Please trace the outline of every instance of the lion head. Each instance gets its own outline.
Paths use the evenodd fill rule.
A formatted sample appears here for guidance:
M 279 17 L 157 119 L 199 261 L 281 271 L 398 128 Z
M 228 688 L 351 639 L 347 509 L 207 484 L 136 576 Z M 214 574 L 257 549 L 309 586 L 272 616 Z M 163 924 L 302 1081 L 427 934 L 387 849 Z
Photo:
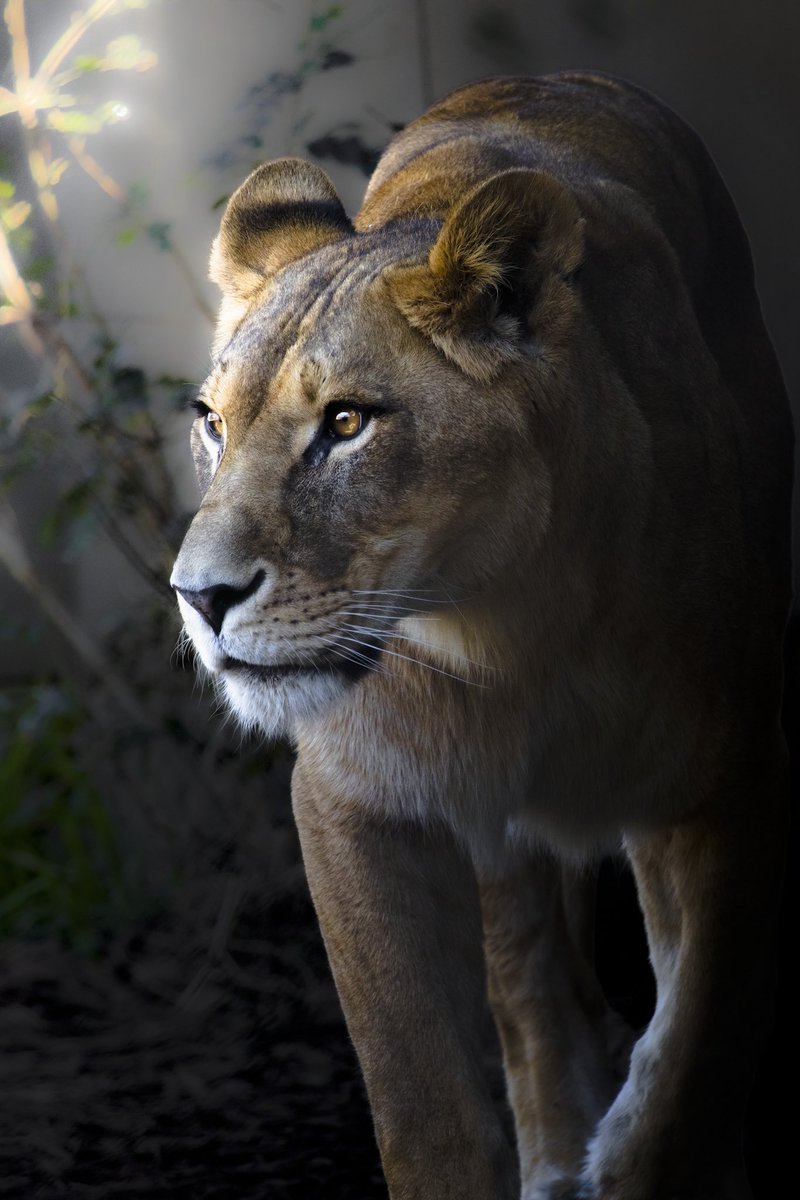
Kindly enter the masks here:
M 231 198 L 212 252 L 211 273 L 224 292 L 211 374 L 200 391 L 191 442 L 204 498 L 181 547 L 172 578 L 189 638 L 240 719 L 274 734 L 291 734 L 296 718 L 312 715 L 371 672 L 397 669 L 414 657 L 463 675 L 479 670 L 484 651 L 470 637 L 464 606 L 488 607 L 493 596 L 513 594 L 551 520 L 553 421 L 549 397 L 567 386 L 564 349 L 581 312 L 571 281 L 582 257 L 583 229 L 574 198 L 551 176 L 538 170 L 505 169 L 472 187 L 445 214 L 427 211 L 387 223 L 350 222 L 326 174 L 302 161 L 287 159 L 260 166 Z

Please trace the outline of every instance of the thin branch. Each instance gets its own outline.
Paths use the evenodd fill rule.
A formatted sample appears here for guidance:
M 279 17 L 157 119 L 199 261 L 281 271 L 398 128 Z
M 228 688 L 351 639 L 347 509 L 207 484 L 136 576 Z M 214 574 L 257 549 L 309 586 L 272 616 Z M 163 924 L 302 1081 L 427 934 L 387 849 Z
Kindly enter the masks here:
M 0 86 L 0 117 L 18 110 L 18 99 L 16 94 L 3 86 Z
M 0 287 L 9 301 L 16 309 L 21 310 L 29 316 L 33 314 L 35 306 L 33 299 L 27 286 L 18 269 L 7 239 L 2 223 L 0 223 Z
M 48 82 L 69 53 L 74 49 L 88 29 L 116 6 L 117 0 L 96 0 L 87 10 L 77 13 L 72 22 L 65 32 L 54 44 L 42 62 L 36 74 L 37 82 L 43 83 Z
M 13 71 L 19 88 L 26 88 L 30 80 L 30 65 L 28 41 L 26 30 L 24 0 L 8 0 L 4 14 L 5 21 L 11 42 Z
M 10 308 L 4 313 L 0 312 L 0 324 L 11 323 L 19 323 L 19 336 L 34 355 L 41 356 L 44 349 L 41 339 L 34 328 L 33 317 L 35 310 L 34 301 L 28 288 L 18 269 L 6 237 L 4 228 L 0 222 L 0 288 L 9 301 Z
M 3 497 L 0 501 L 0 558 L 12 576 L 36 602 L 50 621 L 89 669 L 128 714 L 145 727 L 152 724 L 151 718 L 129 687 L 117 674 L 98 648 L 75 621 L 57 596 L 38 577 L 27 555 L 14 512 L 7 500 Z
M 67 141 L 68 148 L 77 163 L 86 174 L 112 199 L 124 205 L 126 201 L 125 193 L 118 183 L 101 168 L 97 162 L 85 149 L 85 138 L 71 137 Z
M 103 526 L 107 535 L 138 574 L 160 595 L 174 602 L 174 595 L 170 586 L 165 577 L 154 570 L 124 533 L 121 527 L 108 512 L 104 505 L 99 504 L 95 497 L 95 502 L 102 512 Z

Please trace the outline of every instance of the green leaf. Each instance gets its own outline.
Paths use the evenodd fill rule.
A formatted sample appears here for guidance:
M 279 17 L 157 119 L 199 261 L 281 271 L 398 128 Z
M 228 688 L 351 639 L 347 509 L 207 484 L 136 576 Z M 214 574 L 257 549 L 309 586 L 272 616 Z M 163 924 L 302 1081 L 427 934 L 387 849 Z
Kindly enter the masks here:
M 61 514 L 57 509 L 47 513 L 40 523 L 38 531 L 38 536 L 40 544 L 47 549 L 52 549 L 59 539 L 63 528 L 63 518 Z
M 143 181 L 135 181 L 129 185 L 127 193 L 127 201 L 130 207 L 134 209 L 138 209 L 143 207 L 148 203 L 149 197 L 149 191 L 147 183 Z
M 104 60 L 97 55 L 76 55 L 73 59 L 73 68 L 80 73 L 88 73 L 97 71 L 101 69 Z
M 4 179 L 0 179 L 0 199 L 9 199 L 13 197 L 15 193 L 15 186 L 11 181 Z
M 46 392 L 31 401 L 25 405 L 25 411 L 28 416 L 38 416 L 48 411 L 57 403 L 57 396 L 52 392 Z
M 313 32 L 319 32 L 324 30 L 330 22 L 342 15 L 344 9 L 339 5 L 332 5 L 325 12 L 312 16 L 310 20 L 310 27 Z
M 41 255 L 34 258 L 26 265 L 24 273 L 27 280 L 34 282 L 42 281 L 49 275 L 56 265 L 53 256 Z
M 123 247 L 131 245 L 138 237 L 139 231 L 136 227 L 128 227 L 119 231 L 115 236 L 114 240 L 116 244 Z
M 166 222 L 154 222 L 147 227 L 147 232 L 149 236 L 161 251 L 170 251 L 172 247 L 171 241 L 169 235 L 171 224 Z
M 130 70 L 142 66 L 153 57 L 144 50 L 141 39 L 134 35 L 127 35 L 113 40 L 107 44 L 105 65 L 107 69 Z
M 24 259 L 30 250 L 33 242 L 33 234 L 31 228 L 27 225 L 23 225 L 9 232 L 9 240 L 11 244 L 12 250 L 19 261 Z
M 9 231 L 17 230 L 24 224 L 31 211 L 31 205 L 23 200 L 18 202 L 5 208 L 2 212 L 2 219 L 4 224 Z
M 106 122 L 98 115 L 76 110 L 65 111 L 57 110 L 49 113 L 47 117 L 48 126 L 62 133 L 86 134 L 99 132 Z
M 128 405 L 144 406 L 147 401 L 147 381 L 144 371 L 137 367 L 121 367 L 112 372 L 112 382 L 116 395 L 116 399 Z
M 61 496 L 57 507 L 46 514 L 39 527 L 39 538 L 42 545 L 50 550 L 58 543 L 67 529 L 76 522 L 83 522 L 88 516 L 93 515 L 91 507 L 93 496 L 93 484 L 87 480 L 82 480 L 66 490 Z
M 69 167 L 69 160 L 65 158 L 56 158 L 49 164 L 48 181 L 51 187 L 56 186 L 66 171 Z
M 101 528 L 101 522 L 99 513 L 92 509 L 88 509 L 72 520 L 69 527 L 67 539 L 63 552 L 64 559 L 68 562 L 73 562 L 80 557 L 87 548 L 96 540 Z

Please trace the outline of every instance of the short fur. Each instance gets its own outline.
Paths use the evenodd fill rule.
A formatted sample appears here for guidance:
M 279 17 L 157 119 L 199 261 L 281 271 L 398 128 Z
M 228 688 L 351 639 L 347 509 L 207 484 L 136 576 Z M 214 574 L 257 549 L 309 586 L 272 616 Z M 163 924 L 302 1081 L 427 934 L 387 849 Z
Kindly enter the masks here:
M 759 309 L 747 243 L 731 201 L 698 137 L 670 111 L 638 88 L 602 75 L 565 74 L 541 79 L 492 79 L 449 95 L 390 142 L 352 226 L 322 171 L 291 159 L 260 167 L 230 200 L 211 263 L 225 296 L 204 403 L 225 422 L 198 420 L 192 438 L 204 496 L 172 575 L 190 637 L 242 722 L 297 742 L 293 798 L 310 884 L 350 1030 L 363 1066 L 392 1200 L 508 1200 L 522 1188 L 523 1200 L 743 1200 L 750 1195 L 740 1153 L 742 1113 L 768 1014 L 785 817 L 785 750 L 779 730 L 780 649 L 789 600 L 788 528 L 792 438 L 787 400 Z M 590 965 L 591 860 L 621 846 L 633 864 L 658 988 L 656 1015 L 637 1042 L 608 1009 Z M 519 1166 L 501 1130 L 480 1069 L 480 1034 L 487 977 L 517 1125 Z M 364 423 L 356 437 L 336 440 L 330 414 L 357 407 Z

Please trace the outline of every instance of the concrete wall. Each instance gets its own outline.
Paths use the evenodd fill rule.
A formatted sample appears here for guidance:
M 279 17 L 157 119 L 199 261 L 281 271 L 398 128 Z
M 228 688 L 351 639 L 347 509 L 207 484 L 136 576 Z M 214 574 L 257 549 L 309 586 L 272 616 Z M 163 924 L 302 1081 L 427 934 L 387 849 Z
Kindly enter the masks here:
M 89 82 L 97 101 L 111 97 L 125 104 L 129 118 L 93 139 L 90 151 L 123 189 L 138 188 L 145 221 L 164 225 L 196 281 L 194 287 L 208 308 L 216 305 L 216 291 L 204 280 L 208 249 L 220 215 L 213 205 L 232 190 L 257 159 L 316 148 L 350 209 L 355 211 L 366 180 L 360 169 L 325 156 L 337 138 L 339 155 L 383 145 L 393 129 L 419 113 L 427 102 L 454 86 L 489 73 L 541 73 L 571 67 L 593 67 L 618 73 L 649 87 L 689 119 L 706 140 L 731 188 L 751 236 L 765 312 L 793 398 L 800 396 L 800 317 L 798 196 L 800 91 L 796 64 L 800 33 L 800 5 L 783 0 L 422 0 L 348 0 L 317 34 L 309 24 L 329 12 L 330 4 L 269 0 L 154 0 L 148 8 L 127 10 L 96 29 L 83 51 L 122 33 L 138 33 L 159 59 L 149 72 L 98 76 Z M 145 234 L 124 246 L 126 224 L 114 202 L 77 170 L 70 170 L 59 189 L 66 253 L 83 267 L 96 304 L 120 341 L 123 359 L 151 371 L 201 380 L 207 367 L 210 327 L 180 267 Z M 59 584 L 83 622 L 100 629 L 129 594 L 133 582 L 113 551 L 101 543 L 66 572 Z M 33 62 L 38 61 L 75 7 L 75 0 L 28 3 Z M 197 500 L 185 442 L 189 416 L 163 414 L 187 510 Z M 21 402 L 30 383 L 9 329 L 0 329 L 7 405 Z M 327 54 L 328 70 L 310 69 L 301 91 L 275 95 L 305 63 Z M 5 612 L 20 602 L 19 592 L 0 574 L 0 606 Z M 0 648 L 0 674 L 14 662 L 14 650 Z

